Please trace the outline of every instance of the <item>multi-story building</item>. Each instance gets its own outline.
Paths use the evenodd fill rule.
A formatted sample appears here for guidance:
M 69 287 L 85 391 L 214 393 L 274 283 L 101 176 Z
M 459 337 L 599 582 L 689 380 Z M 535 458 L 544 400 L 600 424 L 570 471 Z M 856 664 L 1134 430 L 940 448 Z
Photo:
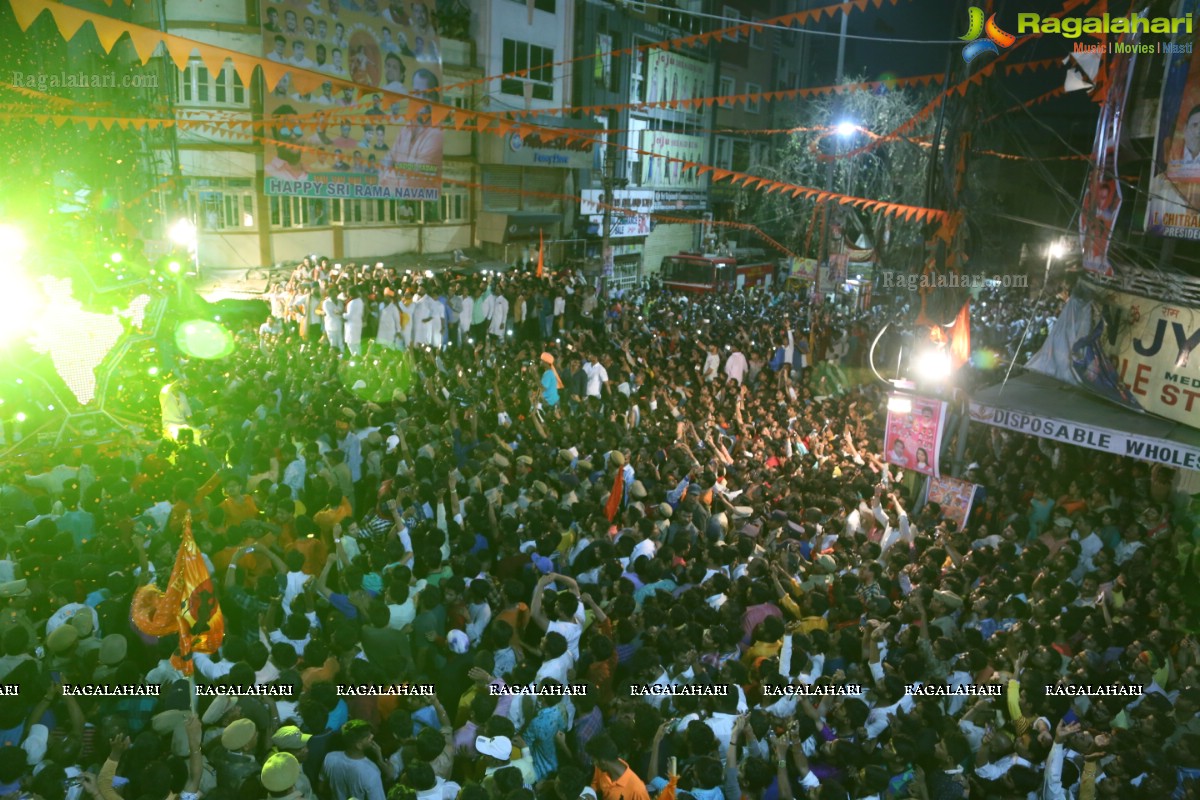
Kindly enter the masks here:
M 662 3 L 668 8 L 651 8 L 599 0 L 576 0 L 575 46 L 578 52 L 596 54 L 586 69 L 578 70 L 575 77 L 576 106 L 603 107 L 594 118 L 608 132 L 591 170 L 580 171 L 582 208 L 593 251 L 607 268 L 610 285 L 620 287 L 657 272 L 663 256 L 699 246 L 700 225 L 687 222 L 652 221 L 647 215 L 654 212 L 682 219 L 701 219 L 708 208 L 708 179 L 682 168 L 680 162 L 709 163 L 712 106 L 690 101 L 712 95 L 716 72 L 711 45 L 683 49 L 647 48 L 643 46 L 712 29 L 705 0 L 682 0 Z M 611 253 L 599 253 L 599 242 L 604 239 L 602 201 L 609 181 L 613 206 L 643 214 L 614 215 L 608 231 Z M 634 55 L 610 55 L 631 48 L 639 48 Z M 654 104 L 674 101 L 674 107 L 658 107 Z M 610 168 L 604 163 L 610 153 L 614 161 Z
M 748 96 L 745 102 L 722 101 L 716 104 L 712 163 L 716 168 L 752 173 L 771 157 L 772 144 L 781 138 L 765 132 L 783 129 L 794 122 L 794 102 L 770 102 L 760 96 L 766 93 L 796 89 L 802 85 L 804 51 L 803 36 L 794 30 L 768 24 L 760 30 L 751 29 L 747 35 L 726 36 L 716 47 L 719 59 L 719 74 L 715 94 L 722 98 Z M 727 28 L 751 22 L 767 20 L 811 6 L 810 2 L 791 0 L 722 0 L 720 25 Z M 738 194 L 750 191 L 727 182 L 715 184 L 710 191 L 715 218 L 733 220 L 739 216 L 739 202 L 748 199 Z M 740 233 L 730 236 L 741 246 L 760 247 L 752 238 Z
M 595 127 L 586 120 L 573 119 L 566 113 L 571 104 L 575 43 L 569 32 L 575 27 L 576 10 L 573 0 L 493 0 L 474 4 L 470 30 L 488 80 L 482 84 L 478 110 L 498 114 L 517 111 L 528 128 L 503 131 L 493 128 L 480 135 L 479 156 L 482 190 L 476 239 L 485 252 L 512 265 L 535 257 L 539 239 L 553 243 L 547 256 L 555 264 L 571 256 L 570 241 L 575 213 L 573 171 L 591 164 L 592 148 L 583 143 L 570 143 L 567 138 L 537 133 L 537 129 L 586 129 Z
M 263 118 L 265 89 L 259 71 L 252 82 L 244 82 L 229 59 L 216 70 L 195 52 L 183 71 L 168 63 L 164 72 L 178 81 L 168 92 L 172 112 L 180 124 L 152 137 L 159 176 L 175 178 L 164 187 L 166 216 L 193 220 L 198 232 L 197 256 L 200 266 L 253 267 L 295 260 L 314 252 L 338 260 L 353 260 L 398 253 L 441 253 L 472 246 L 475 239 L 474 212 L 479 175 L 475 162 L 474 132 L 446 128 L 442 142 L 442 182 L 436 200 L 290 196 L 264 193 L 264 144 L 270 130 L 250 124 Z M 338 4 L 265 3 L 258 0 L 210 0 L 200 4 L 187 0 L 160 0 L 135 9 L 135 22 L 240 53 L 264 54 L 263 26 L 272 24 L 260 15 L 274 6 L 300 18 L 338 12 Z M 475 65 L 474 46 L 468 39 L 467 6 L 453 5 L 438 18 L 442 101 L 463 108 L 474 108 L 480 69 Z M 335 26 L 322 23 L 327 30 L 309 33 L 311 51 L 335 49 Z M 373 42 L 391 24 L 388 9 L 371 21 Z M 354 33 L 344 48 L 348 55 L 355 44 Z M 405 53 L 414 59 L 423 57 L 405 45 Z M 371 55 L 383 62 L 385 54 L 376 49 Z

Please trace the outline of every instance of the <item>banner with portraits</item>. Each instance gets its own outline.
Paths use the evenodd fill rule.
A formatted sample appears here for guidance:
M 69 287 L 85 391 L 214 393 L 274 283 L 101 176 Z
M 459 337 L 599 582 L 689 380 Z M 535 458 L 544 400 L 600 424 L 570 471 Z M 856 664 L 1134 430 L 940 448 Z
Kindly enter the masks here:
M 885 461 L 907 470 L 934 477 L 940 474 L 938 462 L 946 416 L 946 403 L 940 400 L 912 395 L 893 395 L 907 401 L 912 405 L 908 413 L 892 410 L 900 404 L 890 402 L 886 424 L 885 447 Z
M 684 166 L 683 162 L 698 164 L 707 163 L 705 156 L 707 139 L 705 137 L 661 131 L 648 131 L 642 131 L 641 148 L 646 164 L 643 185 L 652 187 L 703 188 L 705 179 L 695 168 Z
M 969 517 L 977 485 L 966 481 L 948 477 L 930 477 L 927 496 L 928 503 L 938 503 L 943 517 L 955 525 L 957 530 L 963 530 Z
M 707 63 L 663 49 L 654 49 L 647 56 L 647 77 L 646 104 L 665 103 L 677 103 L 676 110 L 698 113 L 703 108 L 698 108 L 691 102 L 699 98 L 711 97 L 712 67 Z
M 302 94 L 293 87 L 292 72 L 286 73 L 265 99 L 265 117 L 277 121 L 267 129 L 264 151 L 264 191 L 266 195 L 359 199 L 439 200 L 444 131 L 423 99 L 441 103 L 442 67 L 434 0 L 261 0 L 260 10 L 265 56 L 272 61 L 357 84 L 361 88 L 339 87 L 332 80 Z
M 1165 66 L 1152 165 L 1151 187 L 1145 222 L 1145 232 L 1162 237 L 1200 240 L 1200 112 L 1200 60 L 1193 57 L 1200 31 L 1193 34 L 1180 32 L 1165 50 Z M 1178 14 L 1191 17 L 1196 11 L 1196 0 L 1184 0 Z

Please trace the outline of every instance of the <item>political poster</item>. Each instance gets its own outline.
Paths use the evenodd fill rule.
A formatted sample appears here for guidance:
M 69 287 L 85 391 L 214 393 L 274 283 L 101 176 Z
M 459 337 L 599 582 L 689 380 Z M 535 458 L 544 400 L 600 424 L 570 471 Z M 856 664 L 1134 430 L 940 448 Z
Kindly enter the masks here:
M 263 114 L 272 123 L 265 129 L 264 164 L 264 192 L 268 195 L 355 199 L 437 200 L 440 196 L 443 131 L 431 102 L 441 102 L 442 72 L 440 45 L 431 0 L 310 0 L 261 0 L 260 14 L 265 58 L 292 67 L 267 94 Z M 308 92 L 299 89 L 310 81 L 295 81 L 295 75 L 330 77 Z
M 890 402 L 886 424 L 885 447 L 885 461 L 906 470 L 930 476 L 939 476 L 939 458 L 946 415 L 946 403 L 940 400 L 912 395 L 894 395 L 912 404 L 907 413 L 892 409 L 900 403 Z
M 1145 223 L 1145 232 L 1156 236 L 1185 239 L 1200 239 L 1200 160 L 1200 60 L 1193 58 L 1199 26 L 1194 34 L 1180 33 L 1165 50 L 1165 69 L 1154 146 L 1154 155 Z M 1195 13 L 1197 0 L 1184 0 L 1178 15 L 1189 16 Z
M 931 503 L 938 503 L 941 509 L 942 515 L 960 530 L 964 529 L 972 506 L 976 485 L 963 480 L 947 477 L 930 477 L 927 500 Z
M 1109 57 L 1108 91 L 1101 109 L 1093 148 L 1092 161 L 1080 216 L 1080 241 L 1083 253 L 1082 261 L 1085 269 L 1111 276 L 1113 271 L 1109 258 L 1109 248 L 1113 230 L 1122 201 L 1122 191 L 1117 176 L 1117 161 L 1122 123 L 1136 55 L 1128 50 L 1122 50 L 1121 54 Z M 1121 35 L 1119 45 L 1131 48 L 1140 40 L 1140 31 Z

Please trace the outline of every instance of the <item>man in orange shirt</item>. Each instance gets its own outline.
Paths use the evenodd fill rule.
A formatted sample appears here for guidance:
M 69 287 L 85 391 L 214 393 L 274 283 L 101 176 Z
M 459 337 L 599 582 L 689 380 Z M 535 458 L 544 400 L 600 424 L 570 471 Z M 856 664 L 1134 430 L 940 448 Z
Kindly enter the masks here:
M 650 800 L 645 784 L 633 771 L 626 762 L 619 758 L 616 745 L 608 736 L 602 735 L 590 740 L 584 748 L 595 764 L 592 786 L 601 800 Z
M 334 487 L 331 491 L 327 505 L 313 516 L 313 520 L 320 530 L 321 538 L 328 548 L 332 543 L 332 532 L 335 525 L 351 517 L 353 513 L 349 499 L 345 497 L 340 488 Z
M 244 493 L 241 483 L 236 479 L 231 479 L 225 483 L 225 499 L 219 504 L 225 513 L 225 519 L 227 527 L 232 528 L 249 519 L 256 519 L 259 513 L 253 497 Z

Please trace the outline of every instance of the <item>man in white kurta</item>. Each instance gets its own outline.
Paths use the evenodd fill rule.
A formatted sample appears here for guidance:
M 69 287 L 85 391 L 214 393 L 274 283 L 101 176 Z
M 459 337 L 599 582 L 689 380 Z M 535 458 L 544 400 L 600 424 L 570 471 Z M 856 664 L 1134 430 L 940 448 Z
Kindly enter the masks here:
M 387 295 L 380 313 L 376 341 L 380 345 L 389 349 L 397 349 L 401 323 L 400 312 L 395 302 L 394 296 Z
M 411 295 L 405 295 L 397 304 L 397 308 L 401 315 L 400 341 L 404 349 L 411 348 L 413 341 L 413 316 L 415 308 L 415 302 Z
M 361 343 L 365 314 L 365 304 L 362 298 L 358 296 L 358 289 L 352 289 L 350 299 L 346 306 L 344 336 L 346 344 L 351 354 L 358 356 L 361 352 Z
M 413 313 L 413 341 L 416 346 L 428 346 L 433 344 L 433 330 L 435 319 L 434 305 L 440 305 L 434 298 L 422 294 L 415 298 Z
M 467 343 L 471 336 L 471 330 L 474 314 L 476 300 L 468 293 L 465 291 L 461 298 L 461 309 L 458 316 L 458 343 L 462 345 Z
M 322 303 L 321 307 L 324 318 L 324 330 L 331 347 L 339 351 L 344 350 L 344 309 L 339 299 L 329 292 Z
M 491 336 L 498 337 L 502 339 L 506 336 L 508 316 L 510 307 L 510 301 L 502 294 L 495 296 L 489 319 L 489 326 L 488 331 Z

